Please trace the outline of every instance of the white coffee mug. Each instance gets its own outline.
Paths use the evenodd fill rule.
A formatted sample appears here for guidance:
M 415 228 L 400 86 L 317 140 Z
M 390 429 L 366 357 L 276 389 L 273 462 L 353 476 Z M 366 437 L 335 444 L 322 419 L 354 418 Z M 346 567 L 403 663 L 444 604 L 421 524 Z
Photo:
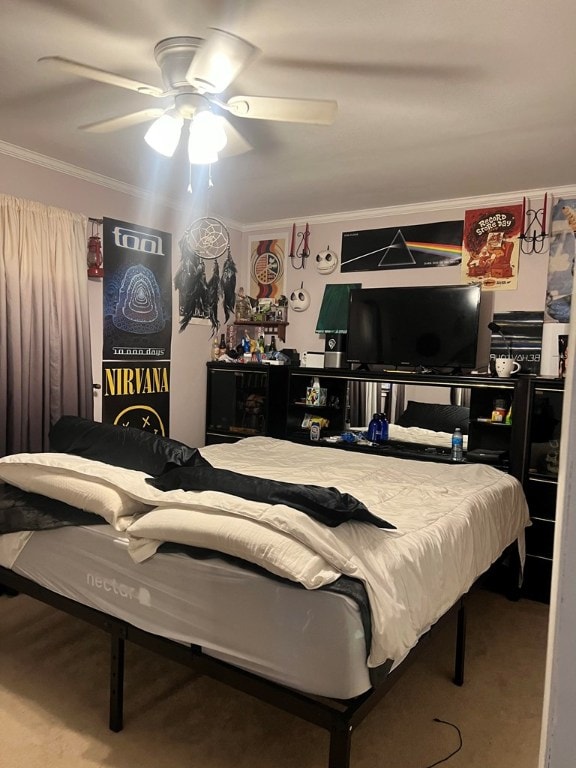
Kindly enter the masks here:
M 512 358 L 508 357 L 495 358 L 495 369 L 498 377 L 509 377 L 521 370 L 521 365 Z

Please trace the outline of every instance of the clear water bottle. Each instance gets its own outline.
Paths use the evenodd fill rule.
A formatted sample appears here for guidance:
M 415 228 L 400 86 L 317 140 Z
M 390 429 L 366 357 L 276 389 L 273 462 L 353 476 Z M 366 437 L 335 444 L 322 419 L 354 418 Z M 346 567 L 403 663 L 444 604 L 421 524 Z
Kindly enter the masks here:
M 382 423 L 381 418 L 379 413 L 374 413 L 368 427 L 368 440 L 371 442 L 376 443 L 380 442 L 381 438 L 382 430 Z
M 454 431 L 452 438 L 452 442 L 451 457 L 452 461 L 459 462 L 463 461 L 463 435 L 461 429 L 457 427 Z

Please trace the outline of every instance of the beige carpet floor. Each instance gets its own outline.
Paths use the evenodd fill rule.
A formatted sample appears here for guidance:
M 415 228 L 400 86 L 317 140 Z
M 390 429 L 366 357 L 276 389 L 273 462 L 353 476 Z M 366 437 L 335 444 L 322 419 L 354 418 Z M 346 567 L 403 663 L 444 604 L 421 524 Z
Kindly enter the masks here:
M 108 639 L 102 632 L 23 596 L 0 600 L 0 768 L 286 768 L 327 768 L 328 736 L 325 731 L 206 678 L 196 678 L 189 670 L 131 645 L 127 652 L 127 663 L 124 730 L 116 735 L 107 730 Z M 469 608 L 466 684 L 460 689 L 451 683 L 453 635 L 450 625 L 437 634 L 419 660 L 409 668 L 397 684 L 358 727 L 353 735 L 351 768 L 423 768 L 448 755 L 459 743 L 453 728 L 433 721 L 437 717 L 460 726 L 464 748 L 444 765 L 457 768 L 537 768 L 548 612 L 547 606 L 524 600 L 514 603 L 497 594 L 481 590 L 471 597 Z

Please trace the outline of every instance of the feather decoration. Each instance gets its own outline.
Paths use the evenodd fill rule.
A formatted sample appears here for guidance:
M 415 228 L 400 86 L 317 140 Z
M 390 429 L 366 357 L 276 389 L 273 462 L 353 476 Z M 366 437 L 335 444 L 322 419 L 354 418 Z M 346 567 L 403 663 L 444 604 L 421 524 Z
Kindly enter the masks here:
M 187 238 L 183 237 L 180 241 L 179 245 L 181 252 L 181 262 L 174 278 L 174 285 L 179 294 L 180 333 L 186 328 L 192 318 L 207 318 L 207 299 L 208 289 L 204 264 L 197 252 L 191 249 L 187 242 Z
M 221 282 L 221 290 L 223 297 L 223 305 L 225 316 L 225 322 L 227 323 L 230 316 L 235 312 L 236 290 L 236 277 L 237 269 L 231 254 L 230 248 L 228 247 L 227 257 L 223 266 Z
M 218 302 L 221 290 L 220 285 L 220 277 L 218 261 L 214 259 L 214 265 L 213 272 L 207 287 L 207 314 L 212 326 L 212 332 L 211 336 L 214 336 L 220 325 L 218 318 Z

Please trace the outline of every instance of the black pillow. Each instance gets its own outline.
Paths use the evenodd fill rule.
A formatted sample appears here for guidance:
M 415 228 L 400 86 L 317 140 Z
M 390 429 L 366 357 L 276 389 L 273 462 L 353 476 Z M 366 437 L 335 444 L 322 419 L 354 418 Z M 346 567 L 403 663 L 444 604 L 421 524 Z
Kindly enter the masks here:
M 326 488 L 317 486 L 290 483 L 249 476 L 227 470 L 214 468 L 210 466 L 178 467 L 160 476 L 146 481 L 163 492 L 178 489 L 190 491 L 212 490 L 231 494 L 248 500 L 274 504 L 284 504 L 303 512 L 318 521 L 330 527 L 335 527 L 346 521 L 355 520 L 370 523 L 381 528 L 395 529 L 395 526 L 372 514 L 364 504 L 349 494 L 342 493 L 333 487 Z
M 197 448 L 192 448 L 178 441 L 167 438 L 136 428 L 104 424 L 75 416 L 62 416 L 52 427 L 49 433 L 50 447 L 52 451 L 72 454 L 129 469 L 137 470 L 155 476 L 175 467 L 207 463 L 202 457 Z
M 469 422 L 469 408 L 462 406 L 443 404 L 426 403 L 414 401 L 408 401 L 407 407 L 401 416 L 397 419 L 396 424 L 403 427 L 418 427 L 431 430 L 452 433 L 456 427 L 460 427 L 464 434 L 468 434 Z

